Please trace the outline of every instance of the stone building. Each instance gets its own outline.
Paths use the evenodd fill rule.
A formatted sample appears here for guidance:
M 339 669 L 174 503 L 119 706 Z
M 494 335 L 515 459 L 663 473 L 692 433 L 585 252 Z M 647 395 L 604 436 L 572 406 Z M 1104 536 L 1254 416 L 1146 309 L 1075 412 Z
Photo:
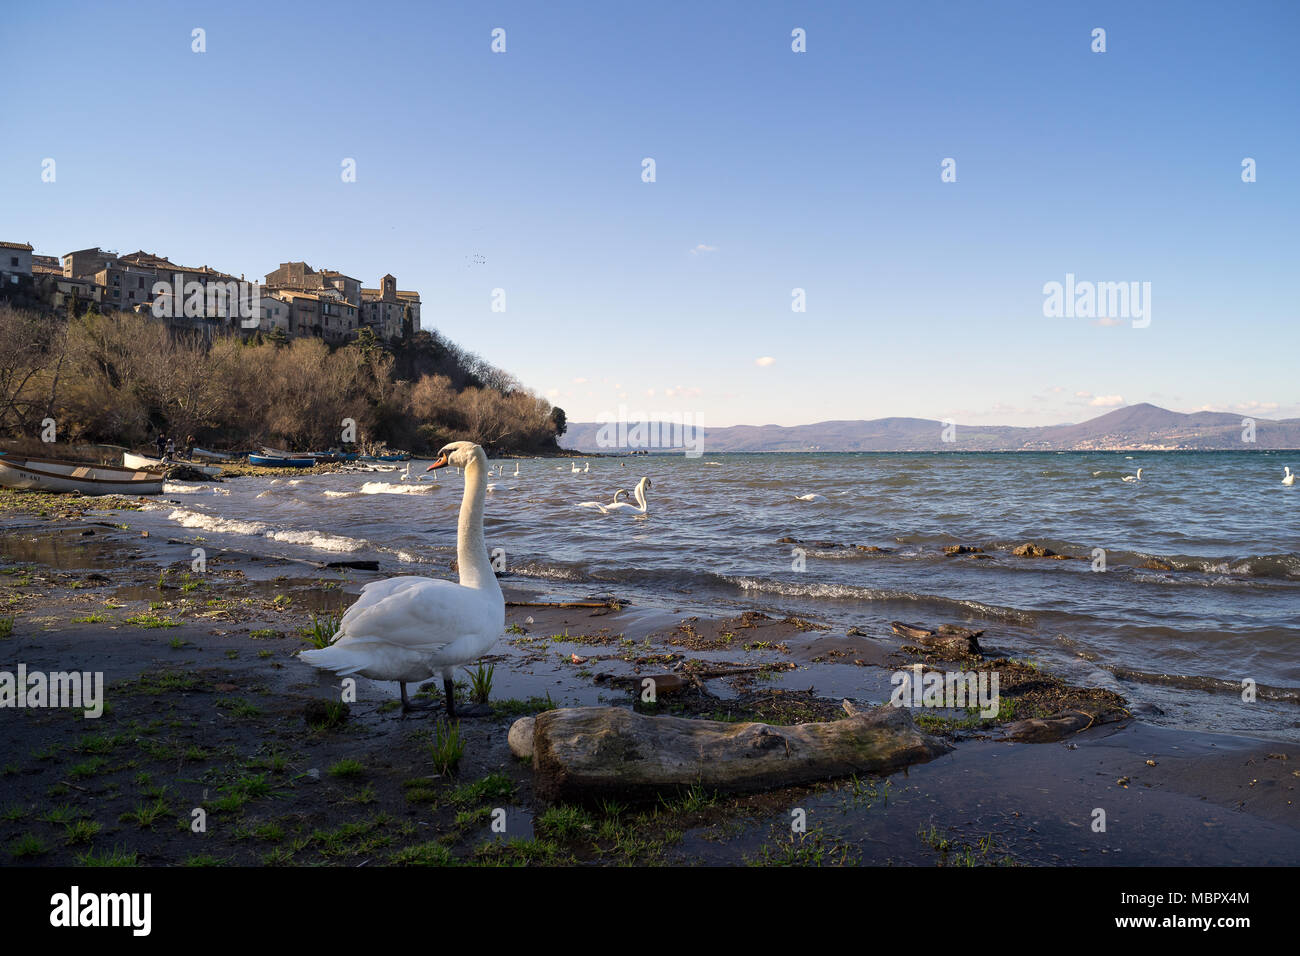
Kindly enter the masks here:
M 389 274 L 381 278 L 380 289 L 362 288 L 361 293 L 361 320 L 363 325 L 371 327 L 380 338 L 387 340 L 401 338 L 404 334 L 417 332 L 420 327 L 419 313 L 421 301 L 417 292 L 397 290 L 395 277 Z M 410 319 L 409 329 L 404 325 L 409 315 Z
M 32 256 L 33 248 L 30 244 L 0 241 L 0 278 L 7 283 L 17 284 L 23 278 L 31 279 L 33 272 Z

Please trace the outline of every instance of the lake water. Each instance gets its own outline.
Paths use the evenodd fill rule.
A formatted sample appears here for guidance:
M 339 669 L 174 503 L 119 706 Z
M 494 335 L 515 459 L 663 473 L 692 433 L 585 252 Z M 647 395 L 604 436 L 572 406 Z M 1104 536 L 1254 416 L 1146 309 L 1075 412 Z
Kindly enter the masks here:
M 1300 490 L 1280 484 L 1284 464 L 1300 469 L 1300 455 L 1262 451 L 1249 453 L 798 454 L 590 459 L 590 472 L 573 474 L 568 460 L 529 460 L 506 463 L 485 508 L 488 547 L 503 549 L 512 580 L 563 595 L 608 593 L 684 612 L 724 612 L 755 607 L 887 635 L 890 621 L 967 624 L 988 630 L 984 642 L 1041 663 L 1072 680 L 1117 689 L 1152 723 L 1300 739 Z M 387 573 L 448 575 L 463 481 L 452 470 L 433 482 L 401 481 L 401 472 L 233 480 L 217 485 L 172 485 L 129 523 L 174 534 L 183 529 L 217 544 L 319 560 L 377 557 Z M 575 506 L 580 500 L 606 501 L 644 475 L 652 479 L 647 517 L 602 516 Z M 1012 549 L 1030 541 L 1076 560 L 1017 557 Z M 1257 682 L 1259 701 L 1241 701 L 1242 681 Z M 943 554 L 951 544 L 980 548 L 983 556 Z M 783 537 L 803 540 L 801 556 Z M 1121 481 L 1143 467 L 1141 482 Z

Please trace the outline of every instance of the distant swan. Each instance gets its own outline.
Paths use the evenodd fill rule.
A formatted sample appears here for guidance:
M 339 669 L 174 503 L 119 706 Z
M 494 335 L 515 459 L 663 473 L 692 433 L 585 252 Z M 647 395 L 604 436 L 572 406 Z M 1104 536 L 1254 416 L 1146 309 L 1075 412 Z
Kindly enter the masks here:
M 579 469 L 575 461 L 571 461 L 571 473 L 578 474 L 576 473 L 581 473 L 581 469 Z
M 796 496 L 796 500 L 808 502 L 821 502 L 827 500 L 825 496 L 814 493 L 810 493 L 802 496 Z
M 619 489 L 615 494 L 612 502 L 607 504 L 602 504 L 595 501 L 591 501 L 581 502 L 576 505 L 580 507 L 597 509 L 603 514 L 608 514 L 611 507 L 620 503 L 620 495 L 624 498 L 629 497 L 629 492 L 625 489 Z
M 639 505 L 634 506 L 626 502 L 616 501 L 601 508 L 602 514 L 618 513 L 638 516 L 648 514 L 648 506 L 645 491 L 653 486 L 649 477 L 642 477 L 634 489 L 633 496 Z
M 1143 468 L 1138 468 L 1136 475 L 1128 475 L 1121 478 L 1125 482 L 1131 483 L 1140 481 L 1142 476 Z
M 514 474 L 515 478 L 520 476 L 520 463 L 516 460 L 516 468 Z
M 1294 485 L 1295 481 L 1296 475 L 1291 472 L 1289 466 L 1284 466 L 1285 476 L 1282 481 L 1284 485 L 1290 486 Z
M 583 473 L 589 473 L 590 467 L 589 468 L 590 464 L 588 460 L 584 465 Z

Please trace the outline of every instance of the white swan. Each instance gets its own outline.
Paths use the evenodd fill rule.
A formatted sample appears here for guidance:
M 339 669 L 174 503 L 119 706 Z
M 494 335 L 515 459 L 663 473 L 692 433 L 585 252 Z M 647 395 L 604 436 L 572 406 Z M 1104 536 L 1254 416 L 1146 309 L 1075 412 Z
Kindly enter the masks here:
M 620 504 L 620 496 L 625 498 L 629 496 L 629 492 L 625 489 L 619 489 L 615 494 L 612 502 L 607 504 L 602 504 L 595 501 L 578 502 L 576 507 L 591 508 L 599 510 L 603 514 L 609 514 L 609 509 L 616 505 Z
M 408 461 L 405 468 L 400 477 L 400 480 L 405 481 L 409 480 L 411 476 L 411 463 Z
M 454 442 L 442 448 L 430 471 L 452 464 L 464 469 L 465 489 L 458 520 L 457 553 L 460 583 L 407 575 L 366 584 L 358 601 L 347 610 L 329 647 L 301 652 L 298 657 L 313 666 L 333 671 L 341 676 L 355 675 L 399 683 L 403 708 L 412 710 L 405 685 L 442 673 L 448 717 L 455 717 L 453 669 L 481 658 L 504 631 L 504 600 L 490 561 L 483 534 L 486 457 L 479 446 L 469 442 Z M 482 708 L 470 708 L 463 716 L 476 716 Z
M 519 461 L 516 461 L 516 468 L 514 474 L 515 478 L 520 476 L 520 465 Z
M 1281 483 L 1287 486 L 1291 486 L 1295 484 L 1296 475 L 1291 472 L 1289 466 L 1284 466 L 1285 475 Z
M 644 515 L 648 513 L 648 506 L 645 491 L 653 486 L 649 477 L 642 477 L 633 491 L 633 496 L 639 505 L 634 506 L 626 502 L 616 501 L 604 507 L 601 513 L 613 513 L 637 515 Z
M 571 461 L 571 473 L 576 474 L 581 473 L 581 469 L 578 468 L 576 461 Z
M 584 465 L 583 473 L 589 473 L 590 469 L 590 464 L 588 460 Z
M 1129 483 L 1137 482 L 1141 480 L 1143 470 L 1142 468 L 1138 468 L 1136 475 L 1128 475 L 1123 477 L 1122 480 Z
M 796 496 L 796 500 L 808 502 L 822 502 L 827 500 L 825 496 L 814 493 L 810 493 L 802 496 Z

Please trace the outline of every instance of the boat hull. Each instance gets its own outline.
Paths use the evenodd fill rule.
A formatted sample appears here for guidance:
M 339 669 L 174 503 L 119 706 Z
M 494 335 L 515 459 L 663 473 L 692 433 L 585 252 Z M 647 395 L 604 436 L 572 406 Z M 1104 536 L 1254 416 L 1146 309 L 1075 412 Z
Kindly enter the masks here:
M 316 464 L 316 460 L 312 458 L 282 458 L 262 455 L 250 454 L 249 459 L 250 464 L 263 467 L 284 468 L 304 468 L 311 467 Z
M 14 489 L 72 492 L 88 495 L 148 495 L 161 493 L 163 482 L 161 475 L 154 471 L 95 465 L 55 459 L 21 458 L 7 456 L 0 460 L 0 485 Z
M 172 465 L 180 465 L 210 476 L 218 476 L 222 470 L 220 466 L 206 464 L 195 461 L 174 460 L 166 461 L 128 452 L 123 452 L 123 467 L 136 470 L 148 470 L 161 471 Z

